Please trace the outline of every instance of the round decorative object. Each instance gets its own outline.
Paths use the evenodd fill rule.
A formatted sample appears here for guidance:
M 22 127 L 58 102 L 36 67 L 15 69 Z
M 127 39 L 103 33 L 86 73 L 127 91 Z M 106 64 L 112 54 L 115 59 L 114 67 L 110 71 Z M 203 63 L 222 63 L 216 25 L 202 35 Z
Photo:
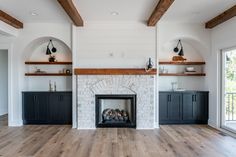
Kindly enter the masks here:
M 51 50 L 54 54 L 57 50 L 54 46 Z
M 70 74 L 71 72 L 68 68 L 66 71 L 66 74 Z
M 175 47 L 174 50 L 174 52 L 177 52 L 175 53 L 179 52 L 179 48 L 177 47 Z

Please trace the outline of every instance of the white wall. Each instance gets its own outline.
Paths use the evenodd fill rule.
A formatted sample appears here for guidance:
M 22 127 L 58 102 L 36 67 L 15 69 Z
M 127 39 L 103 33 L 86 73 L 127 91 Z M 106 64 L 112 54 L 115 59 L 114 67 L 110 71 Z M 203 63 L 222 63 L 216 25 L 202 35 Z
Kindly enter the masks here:
M 210 121 L 214 121 L 215 117 L 214 116 L 215 111 L 213 98 L 215 97 L 213 84 L 208 84 L 215 78 L 213 74 L 216 71 L 211 67 L 214 67 L 214 63 L 210 61 L 214 58 L 210 55 L 211 49 L 211 44 L 210 31 L 205 29 L 203 25 L 180 23 L 159 23 L 157 27 L 147 27 L 144 23 L 132 22 L 107 23 L 105 22 L 91 22 L 85 23 L 85 27 L 73 27 L 73 33 L 71 33 L 71 26 L 68 24 L 41 24 L 25 24 L 25 28 L 19 32 L 19 37 L 10 40 L 13 46 L 12 50 L 13 54 L 10 58 L 12 69 L 12 88 L 14 88 L 12 95 L 12 106 L 13 104 L 12 113 L 13 113 L 10 118 L 10 125 L 22 125 L 21 91 L 33 89 L 36 90 L 41 88 L 36 77 L 33 82 L 24 76 L 24 74 L 27 70 L 24 64 L 25 61 L 29 59 L 36 59 L 38 55 L 33 55 L 39 51 L 43 51 L 40 47 L 35 49 L 35 52 L 29 51 L 28 47 L 30 43 L 36 39 L 43 37 L 53 37 L 62 41 L 71 48 L 72 38 L 73 36 L 73 57 L 74 67 L 88 68 L 144 68 L 145 64 L 150 56 L 155 64 L 160 59 L 169 60 L 171 55 L 173 55 L 170 51 L 177 40 L 182 38 L 186 49 L 185 53 L 187 58 L 190 60 L 197 61 L 202 60 L 206 61 L 206 70 L 207 76 L 202 78 L 197 77 L 191 78 L 193 77 L 180 78 L 179 82 L 186 84 L 186 86 L 192 89 L 205 90 L 210 90 Z M 164 88 L 169 89 L 170 82 L 179 78 L 176 77 L 167 79 L 159 77 L 158 80 L 159 85 L 164 85 Z M 47 79 L 43 88 L 46 89 L 48 83 Z M 158 122 L 158 111 L 156 111 L 156 122 Z M 158 110 L 158 103 L 156 106 Z
M 113 23 L 99 22 L 91 22 L 85 24 L 85 27 L 77 28 L 77 34 L 78 38 L 77 47 L 77 57 L 78 61 L 76 67 L 99 68 L 144 68 L 147 61 L 150 56 L 155 63 L 156 61 L 156 31 L 155 27 L 147 27 L 145 24 L 136 22 L 132 23 L 126 22 Z
M 2 21 L 0 21 L 0 34 L 6 35 L 9 36 L 15 36 L 15 38 L 18 34 L 18 29 L 15 28 L 9 25 Z
M 150 56 L 156 67 L 157 59 L 157 40 L 156 27 L 149 27 L 145 24 L 140 22 L 106 22 L 102 21 L 100 22 L 91 22 L 85 23 L 85 27 L 79 27 L 75 29 L 76 36 L 73 38 L 77 40 L 72 43 L 76 43 L 74 49 L 74 53 L 76 57 L 73 62 L 75 67 L 86 68 L 145 68 L 147 61 Z M 155 90 L 157 87 L 155 83 Z M 153 94 L 157 96 L 157 93 Z M 155 109 L 158 107 L 155 105 Z
M 211 92 L 210 95 L 210 125 L 214 126 L 215 127 L 220 127 L 220 93 L 221 95 L 220 82 L 220 53 L 223 48 L 224 49 L 234 47 L 236 46 L 236 18 L 234 18 L 214 28 L 211 33 L 212 45 L 212 50 L 209 62 L 210 62 L 210 67 L 209 71 L 210 75 L 209 88 Z
M 62 42 L 52 38 L 48 37 L 44 38 L 39 39 L 41 40 L 36 40 L 36 42 L 30 42 L 33 44 L 30 44 L 26 50 L 26 51 L 31 53 L 27 53 L 27 61 L 48 61 L 49 56 L 45 55 L 46 51 L 47 45 L 50 39 L 52 39 L 53 45 L 57 48 L 57 52 L 53 54 L 56 58 L 57 61 L 72 61 L 72 54 L 70 49 Z M 33 77 L 25 77 L 25 86 L 23 90 L 38 91 L 45 91 L 49 90 L 49 81 L 53 82 L 52 83 L 56 82 L 57 87 L 57 91 L 71 91 L 72 89 L 72 77 L 53 77 L 49 76 L 39 77 L 31 76 Z M 36 71 L 36 68 L 46 72 L 49 73 L 62 73 L 63 69 L 68 69 L 72 72 L 72 68 L 71 65 L 55 65 L 51 66 L 47 65 L 25 65 L 25 72 L 31 73 Z
M 0 79 L 0 115 L 3 115 L 8 113 L 8 51 L 6 50 L 0 50 L 0 74 L 1 72 Z
M 173 53 L 173 49 L 176 45 L 179 39 L 183 40 L 185 57 L 186 57 L 188 61 L 205 61 L 206 63 L 204 71 L 206 72 L 206 77 L 158 77 L 157 83 L 158 81 L 157 91 L 171 90 L 171 82 L 178 82 L 180 88 L 183 88 L 189 90 L 209 90 L 208 83 L 210 80 L 209 66 L 210 66 L 209 62 L 211 49 L 211 44 L 210 31 L 205 29 L 203 25 L 194 23 L 187 23 L 159 22 L 157 26 L 157 49 L 158 53 L 157 55 L 158 61 L 170 61 L 173 55 L 176 55 Z M 159 114 L 158 107 L 159 105 L 157 104 L 156 116 L 156 121 L 157 125 L 159 120 L 158 121 Z M 173 67 L 169 69 L 173 71 Z M 157 103 L 159 98 L 157 96 Z M 184 67 L 179 67 L 182 68 Z
M 44 37 L 52 37 L 58 39 L 62 41 L 70 48 L 71 46 L 71 25 L 69 24 L 55 23 L 25 23 L 24 25 L 24 29 L 20 30 L 19 34 L 17 38 L 13 38 L 10 42 L 12 46 L 12 54 L 9 59 L 11 63 L 11 71 L 12 79 L 11 84 L 12 92 L 11 96 L 12 100 L 11 105 L 12 105 L 11 109 L 11 113 L 12 113 L 9 117 L 9 125 L 12 126 L 18 126 L 22 125 L 22 96 L 21 92 L 25 90 L 28 90 L 27 79 L 24 75 L 26 71 L 25 65 L 24 63 L 32 53 L 32 52 L 28 51 L 28 47 L 32 41 L 34 41 L 37 39 Z M 1 39 L 1 42 L 4 42 L 4 39 Z M 45 80 L 45 84 L 49 83 Z
M 160 60 L 170 60 L 173 55 L 172 51 L 178 39 L 182 39 L 185 49 L 185 56 L 190 61 L 208 61 L 211 48 L 210 32 L 205 29 L 203 25 L 180 23 L 159 23 L 157 28 L 148 27 L 141 23 L 100 23 L 86 23 L 84 28 L 77 28 L 77 39 L 76 52 L 77 60 L 76 67 L 89 68 L 129 68 L 127 67 L 136 68 L 143 68 L 148 58 L 151 57 L 156 64 Z M 158 77 L 158 90 L 171 90 L 171 82 L 177 81 L 181 87 L 190 90 L 208 90 L 207 82 L 208 78 L 208 72 L 206 77 Z M 158 125 L 158 101 L 157 99 L 156 110 L 156 122 Z M 208 69 L 208 63 L 205 68 Z M 157 50 L 159 54 L 156 54 Z
M 173 48 L 176 47 L 178 40 L 181 39 L 183 44 L 185 57 L 188 61 L 205 61 L 207 62 L 205 67 L 196 66 L 196 69 L 200 69 L 203 68 L 206 73 L 207 77 L 167 77 L 163 76 L 159 77 L 159 91 L 172 90 L 171 82 L 177 82 L 180 88 L 183 88 L 189 90 L 208 90 L 207 81 L 209 75 L 208 72 L 208 60 L 211 48 L 210 32 L 204 28 L 204 26 L 200 24 L 190 23 L 181 23 L 163 22 L 158 23 L 158 38 L 159 42 L 157 43 L 158 51 L 158 61 L 171 61 L 172 57 L 176 55 L 173 51 Z M 164 67 L 170 71 L 168 72 L 173 72 L 177 71 L 180 72 L 184 70 L 184 66 L 159 66 Z

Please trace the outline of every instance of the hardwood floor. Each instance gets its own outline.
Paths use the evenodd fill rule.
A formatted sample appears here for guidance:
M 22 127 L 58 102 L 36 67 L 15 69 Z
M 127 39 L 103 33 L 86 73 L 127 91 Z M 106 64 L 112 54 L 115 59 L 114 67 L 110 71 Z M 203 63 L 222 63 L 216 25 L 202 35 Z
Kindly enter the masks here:
M 207 126 L 201 125 L 177 125 L 169 126 L 167 125 L 155 130 L 115 129 L 80 130 L 71 129 L 71 126 L 27 126 L 15 128 L 0 127 L 0 156 L 13 157 L 92 157 L 196 157 L 236 157 L 236 139 L 225 135 Z
M 8 126 L 8 115 L 7 114 L 5 115 L 0 116 L 0 126 Z

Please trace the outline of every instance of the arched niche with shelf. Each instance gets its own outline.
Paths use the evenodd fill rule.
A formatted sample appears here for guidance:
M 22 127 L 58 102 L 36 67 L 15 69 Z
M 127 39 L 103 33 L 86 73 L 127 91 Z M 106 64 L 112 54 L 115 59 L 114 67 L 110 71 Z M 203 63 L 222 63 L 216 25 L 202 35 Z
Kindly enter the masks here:
M 54 86 L 55 82 L 57 87 L 56 90 L 59 91 L 71 91 L 72 89 L 72 79 L 71 75 L 72 71 L 72 55 L 71 50 L 67 44 L 61 40 L 56 38 L 50 37 L 42 37 L 36 39 L 29 43 L 27 47 L 25 49 L 23 57 L 24 57 L 25 65 L 25 83 L 24 90 L 27 91 L 48 91 L 49 89 L 49 82 L 51 81 Z M 48 58 L 49 60 L 49 55 L 46 55 L 46 52 L 47 46 L 50 40 L 52 40 L 54 47 L 56 47 L 57 51 L 56 53 L 51 53 L 56 57 L 57 63 L 49 63 Z M 65 74 L 65 70 L 70 70 L 70 74 Z M 41 73 L 36 73 L 36 69 L 40 69 Z
M 205 76 L 208 74 L 205 74 L 205 62 L 206 56 L 203 55 L 206 53 L 207 49 L 201 42 L 193 38 L 189 37 L 177 37 L 172 39 L 171 39 L 160 47 L 160 52 L 158 56 L 159 63 L 159 72 L 161 73 L 159 78 L 160 83 L 159 84 L 159 90 L 161 91 L 172 90 L 172 86 L 171 84 L 175 82 L 177 83 L 179 88 L 187 90 L 206 90 L 205 83 Z M 184 58 L 186 58 L 187 59 L 185 63 L 172 63 L 172 57 L 175 56 L 179 56 L 173 50 L 176 46 L 178 42 L 180 38 L 183 45 L 184 53 Z M 185 72 L 186 67 L 194 67 L 194 71 L 196 71 L 197 72 L 189 73 Z M 162 73 L 160 71 L 164 71 L 162 70 L 166 68 L 165 73 Z
M 189 37 L 181 37 L 179 38 L 175 38 L 163 44 L 161 47 L 159 55 L 159 61 L 171 61 L 173 56 L 177 56 L 177 55 L 173 50 L 176 46 L 178 42 L 178 41 L 180 38 L 183 45 L 184 53 L 184 58 L 188 59 L 185 61 L 198 62 L 204 62 L 205 58 L 205 56 L 203 55 L 207 50 L 204 45 L 203 45 L 198 41 Z

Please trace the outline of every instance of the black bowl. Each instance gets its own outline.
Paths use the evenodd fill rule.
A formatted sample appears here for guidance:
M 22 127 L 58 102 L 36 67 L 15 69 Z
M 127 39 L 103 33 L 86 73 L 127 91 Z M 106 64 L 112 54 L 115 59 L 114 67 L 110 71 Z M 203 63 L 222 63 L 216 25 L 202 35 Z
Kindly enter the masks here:
M 52 51 L 54 54 L 57 50 L 54 46 L 51 51 Z
M 179 48 L 177 47 L 175 47 L 174 50 L 174 52 L 177 52 L 175 53 L 179 52 Z

